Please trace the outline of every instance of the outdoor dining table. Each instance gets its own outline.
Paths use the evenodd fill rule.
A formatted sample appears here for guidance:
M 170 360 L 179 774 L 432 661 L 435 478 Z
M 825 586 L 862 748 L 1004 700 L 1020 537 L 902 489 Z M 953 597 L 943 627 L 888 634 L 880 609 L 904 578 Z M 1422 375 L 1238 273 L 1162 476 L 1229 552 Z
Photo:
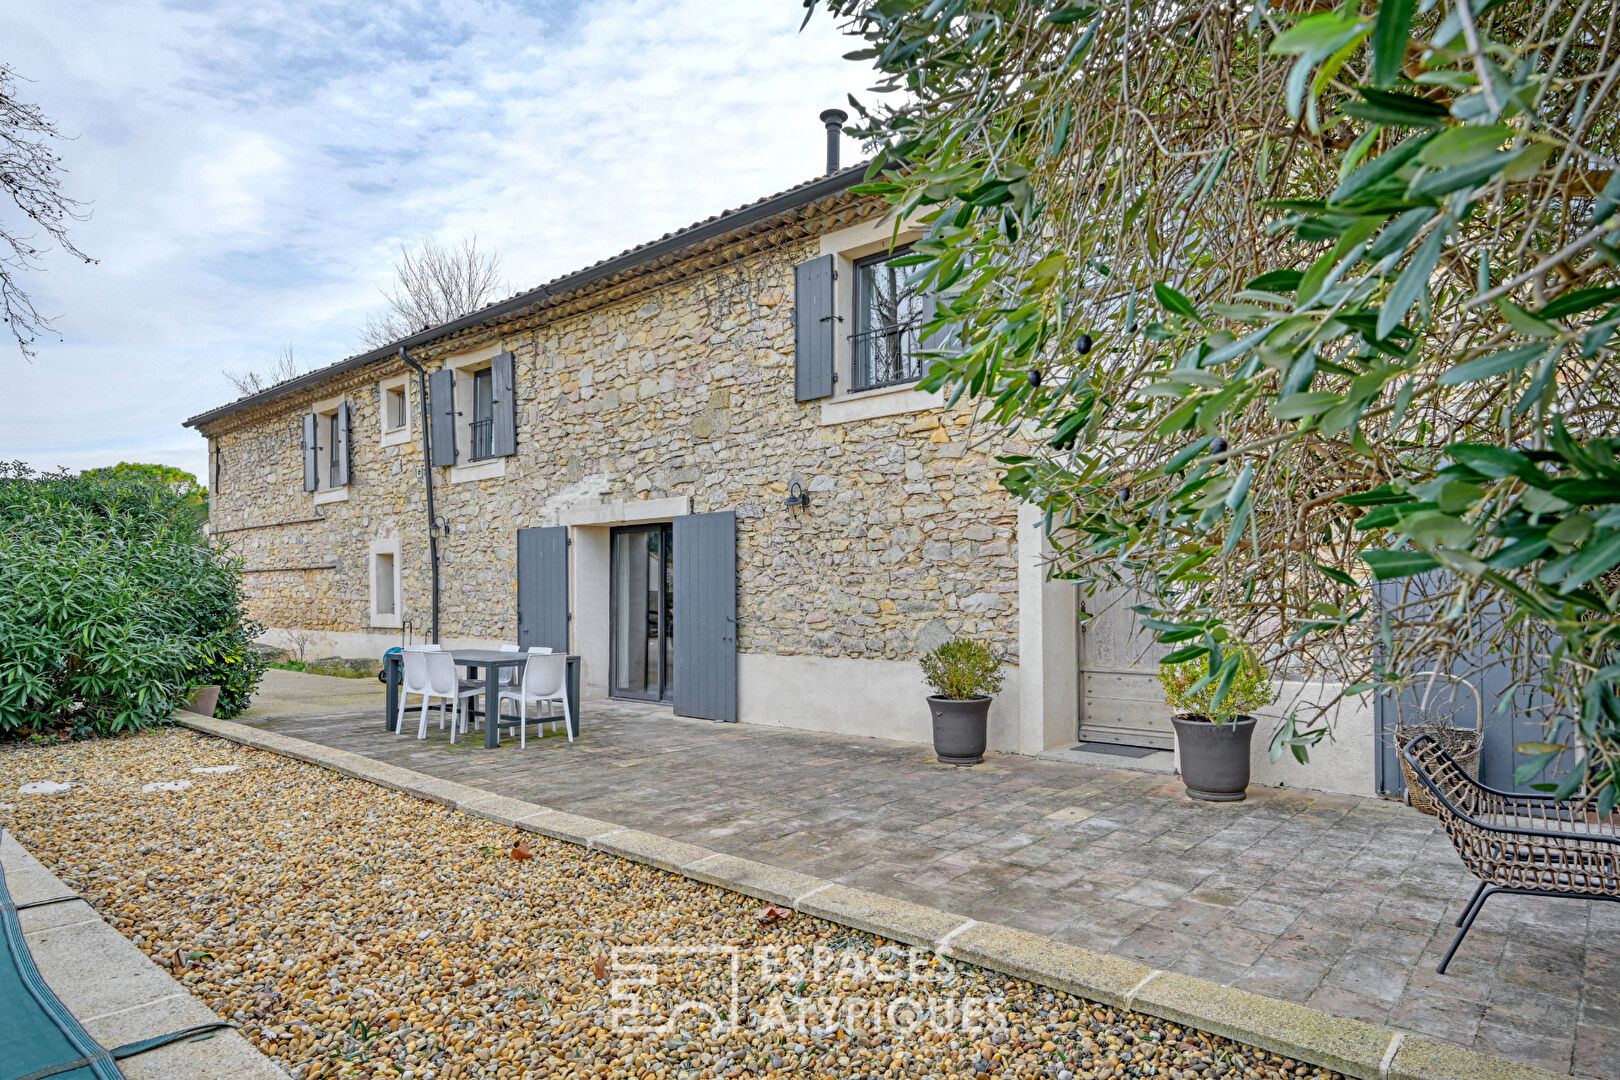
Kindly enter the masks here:
M 484 716 L 487 709 L 496 713 L 497 719 L 485 723 L 485 747 L 492 748 L 498 747 L 501 725 L 516 727 L 521 721 L 515 716 L 507 717 L 499 713 L 500 671 L 512 667 L 520 676 L 528 657 L 526 653 L 484 649 L 449 649 L 457 668 L 466 668 L 468 679 L 478 679 L 480 670 L 484 671 L 486 711 L 473 709 L 469 700 L 469 717 Z M 401 658 L 398 652 L 390 652 L 385 665 L 387 693 L 386 698 L 386 730 L 396 732 L 399 687 L 401 676 Z M 577 655 L 568 655 L 566 659 L 566 688 L 571 735 L 579 735 L 580 659 Z

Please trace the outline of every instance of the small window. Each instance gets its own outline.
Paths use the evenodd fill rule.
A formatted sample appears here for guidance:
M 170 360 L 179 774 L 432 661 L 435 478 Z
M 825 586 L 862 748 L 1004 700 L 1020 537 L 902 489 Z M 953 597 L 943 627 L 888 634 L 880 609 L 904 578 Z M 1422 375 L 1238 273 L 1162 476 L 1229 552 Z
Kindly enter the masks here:
M 491 368 L 485 368 L 473 374 L 473 416 L 470 428 L 471 436 L 471 456 L 474 461 L 493 457 L 493 435 L 494 411 L 493 372 Z
M 909 249 L 901 249 L 858 261 L 855 266 L 855 291 L 856 323 L 852 337 L 854 367 L 853 390 L 863 390 L 915 381 L 923 374 L 919 355 L 918 332 L 924 320 L 923 300 L 918 291 L 904 285 L 911 268 L 893 265 L 895 260 Z
M 387 388 L 384 392 L 384 417 L 385 431 L 397 431 L 407 426 L 407 398 L 405 386 Z
M 396 574 L 396 556 L 392 553 L 377 553 L 373 555 L 372 578 L 375 600 L 375 616 L 392 616 L 397 614 Z
M 321 418 L 325 428 L 326 448 L 328 453 L 324 487 L 334 487 L 342 472 L 340 461 L 341 440 L 340 435 L 340 415 L 335 412 Z

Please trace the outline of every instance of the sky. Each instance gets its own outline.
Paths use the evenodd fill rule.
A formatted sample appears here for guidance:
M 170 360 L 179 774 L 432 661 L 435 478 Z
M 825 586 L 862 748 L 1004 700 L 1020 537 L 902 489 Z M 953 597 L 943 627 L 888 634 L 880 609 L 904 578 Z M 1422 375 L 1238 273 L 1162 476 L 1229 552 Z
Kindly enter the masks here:
M 429 237 L 452 244 L 471 234 L 499 254 L 510 291 L 518 291 L 822 173 L 826 146 L 817 113 L 865 90 L 870 70 L 840 57 L 855 46 L 820 12 L 803 31 L 800 0 L 505 0 L 363 4 L 298 0 L 216 3 L 199 0 L 4 0 L 0 57 L 23 77 L 18 96 L 39 105 L 72 140 L 60 144 L 67 194 L 90 204 L 91 215 L 70 236 L 97 263 L 88 267 L 57 251 L 26 282 L 40 310 L 61 316 L 31 362 L 0 339 L 0 459 L 76 470 L 129 460 L 173 464 L 205 477 L 205 442 L 182 421 L 239 395 L 223 372 L 266 367 L 289 344 L 300 366 L 313 369 L 360 351 L 359 332 L 389 281 L 399 248 Z M 859 152 L 846 138 L 844 161 Z

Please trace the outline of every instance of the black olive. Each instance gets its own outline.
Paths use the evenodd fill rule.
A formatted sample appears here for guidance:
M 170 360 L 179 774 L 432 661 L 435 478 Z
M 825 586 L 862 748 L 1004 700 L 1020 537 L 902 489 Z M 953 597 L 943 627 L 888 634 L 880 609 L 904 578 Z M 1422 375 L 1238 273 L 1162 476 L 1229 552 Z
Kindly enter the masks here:
M 1228 447 L 1228 441 L 1223 437 L 1218 436 L 1214 438 L 1209 447 L 1210 454 L 1217 454 L 1224 453 Z
M 1027 375 L 1028 381 L 1031 386 L 1035 388 L 1039 388 L 1043 377 L 1040 369 L 1030 369 Z
M 1076 348 L 1079 354 L 1083 355 L 1087 354 L 1091 350 L 1093 343 L 1091 336 L 1086 333 L 1081 333 L 1076 340 Z

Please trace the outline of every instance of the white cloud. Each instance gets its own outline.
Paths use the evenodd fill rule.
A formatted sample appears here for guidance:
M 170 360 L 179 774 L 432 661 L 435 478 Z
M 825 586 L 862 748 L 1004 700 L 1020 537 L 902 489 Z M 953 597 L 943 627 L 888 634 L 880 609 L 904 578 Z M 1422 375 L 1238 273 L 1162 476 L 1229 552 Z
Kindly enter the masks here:
M 425 235 L 453 241 L 472 231 L 501 255 L 511 286 L 522 289 L 819 174 L 824 146 L 816 114 L 864 87 L 868 72 L 839 58 L 848 46 L 821 15 L 802 34 L 797 0 L 599 0 L 581 4 L 500 2 L 355 7 L 305 0 L 245 5 L 147 0 L 66 6 L 58 0 L 10 0 L 3 58 L 34 81 L 25 91 L 78 139 L 63 147 L 72 193 L 93 203 L 93 217 L 73 234 L 99 265 L 78 268 L 57 257 L 31 283 L 42 308 L 60 313 L 61 342 L 45 341 L 34 364 L 0 351 L 0 458 L 79 468 L 128 459 L 167 461 L 203 473 L 203 444 L 180 421 L 235 395 L 220 371 L 267 360 L 289 342 L 311 367 L 349 355 L 397 248 Z

